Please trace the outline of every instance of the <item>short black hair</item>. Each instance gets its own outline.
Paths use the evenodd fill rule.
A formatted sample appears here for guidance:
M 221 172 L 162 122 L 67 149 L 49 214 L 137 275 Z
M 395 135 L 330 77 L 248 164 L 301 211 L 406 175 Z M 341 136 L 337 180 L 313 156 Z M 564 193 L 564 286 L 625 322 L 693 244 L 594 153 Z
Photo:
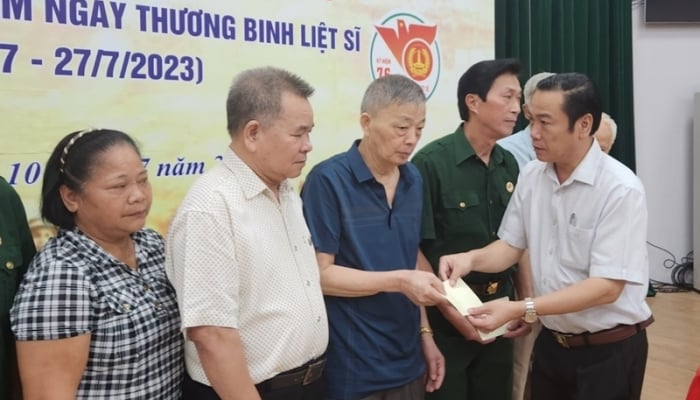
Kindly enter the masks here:
M 602 118 L 602 100 L 598 89 L 594 81 L 584 74 L 573 72 L 567 73 L 559 73 L 544 79 L 537 84 L 537 90 L 546 91 L 562 91 L 564 96 L 564 102 L 562 106 L 562 110 L 567 116 L 569 120 L 569 132 L 573 131 L 575 123 L 578 119 L 586 114 L 590 113 L 593 118 L 593 123 L 591 127 L 590 135 L 593 136 L 598 129 Z
M 487 98 L 487 95 L 496 79 L 503 74 L 512 74 L 518 76 L 521 69 L 521 63 L 516 59 L 510 58 L 508 59 L 487 60 L 478 62 L 470 67 L 461 77 L 458 84 L 457 95 L 457 102 L 460 116 L 463 121 L 468 121 L 469 117 L 469 111 L 465 103 L 465 97 L 469 94 L 476 94 L 485 102 Z

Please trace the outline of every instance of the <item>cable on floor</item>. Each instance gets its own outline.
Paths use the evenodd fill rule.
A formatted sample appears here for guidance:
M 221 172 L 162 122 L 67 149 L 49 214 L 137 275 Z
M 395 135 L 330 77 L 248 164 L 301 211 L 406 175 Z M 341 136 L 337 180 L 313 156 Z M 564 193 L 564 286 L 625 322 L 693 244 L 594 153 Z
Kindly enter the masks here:
M 686 256 L 681 258 L 679 262 L 673 254 L 666 249 L 647 241 L 647 244 L 668 254 L 670 258 L 666 258 L 663 262 L 664 268 L 670 270 L 671 282 L 666 282 L 650 279 L 650 283 L 654 291 L 663 293 L 686 292 L 691 290 L 696 291 L 693 286 L 693 275 L 694 255 L 692 250 Z

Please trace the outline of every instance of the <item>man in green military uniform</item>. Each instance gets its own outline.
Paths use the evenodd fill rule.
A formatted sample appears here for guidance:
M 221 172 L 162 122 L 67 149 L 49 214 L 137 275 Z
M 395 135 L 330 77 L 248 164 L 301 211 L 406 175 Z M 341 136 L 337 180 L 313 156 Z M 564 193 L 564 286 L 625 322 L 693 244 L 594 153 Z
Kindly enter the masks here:
M 423 262 L 429 262 L 434 271 L 438 272 L 439 258 L 443 255 L 466 251 L 484 246 L 498 238 L 496 233 L 517 180 L 519 170 L 514 156 L 496 144 L 497 140 L 512 133 L 520 110 L 521 89 L 518 78 L 520 66 L 516 59 L 482 61 L 473 65 L 461 77 L 458 87 L 458 106 L 462 122 L 454 132 L 432 142 L 419 151 L 412 161 L 420 170 L 424 183 L 424 200 L 421 249 Z M 511 322 L 508 333 L 494 341 L 482 343 L 476 331 L 451 305 L 428 308 L 428 314 L 436 342 L 446 359 L 446 377 L 440 390 L 426 395 L 429 400 L 510 400 L 512 396 L 513 337 L 526 334 L 530 328 L 522 321 Z M 513 267 L 499 274 L 472 273 L 463 279 L 484 302 L 506 296 L 513 298 Z
M 10 329 L 9 314 L 16 290 L 35 252 L 34 242 L 27 221 L 26 214 L 20 199 L 15 190 L 0 176 L 0 399 L 20 399 L 20 388 L 14 348 L 14 338 Z

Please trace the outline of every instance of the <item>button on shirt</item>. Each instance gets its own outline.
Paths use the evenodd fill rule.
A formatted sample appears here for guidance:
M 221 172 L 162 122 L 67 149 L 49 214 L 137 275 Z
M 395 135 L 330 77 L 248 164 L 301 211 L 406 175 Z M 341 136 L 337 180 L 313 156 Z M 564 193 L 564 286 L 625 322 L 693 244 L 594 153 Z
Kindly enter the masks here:
M 9 311 L 13 301 L 16 290 L 35 252 L 34 244 L 31 233 L 27 224 L 27 218 L 21 200 L 15 190 L 0 176 L 0 399 L 11 398 L 12 386 L 18 386 L 19 379 L 10 378 L 15 376 L 14 358 L 11 354 L 11 350 L 14 346 L 14 338 L 10 329 Z
M 280 185 L 278 202 L 274 194 L 246 164 L 228 148 L 221 162 L 197 180 L 187 194 L 170 226 L 167 243 L 167 264 L 168 274 L 176 287 L 184 328 L 200 326 L 238 328 L 252 380 L 257 384 L 281 372 L 295 368 L 324 353 L 328 342 L 328 325 L 320 284 L 319 271 L 311 238 L 303 217 L 300 200 L 287 180 Z M 193 342 L 185 341 L 187 370 L 194 380 L 209 385 Z
M 33 260 L 18 292 L 11 313 L 12 329 L 18 340 L 47 340 L 64 339 L 90 333 L 91 337 L 87 364 L 80 381 L 77 399 L 179 399 L 184 370 L 182 360 L 183 352 L 179 318 L 174 290 L 166 277 L 164 269 L 164 247 L 162 237 L 153 230 L 144 229 L 132 235 L 135 244 L 138 269 L 133 270 L 107 253 L 93 241 L 77 230 L 63 230 L 46 244 Z M 142 286 L 147 283 L 152 290 L 145 292 Z
M 421 197 L 421 179 L 414 165 L 408 164 L 399 167 L 400 175 L 392 205 L 388 204 L 385 187 L 375 179 L 358 150 L 359 139 L 345 152 L 316 165 L 308 175 L 302 193 L 304 210 L 317 251 L 335 255 L 335 264 L 367 271 L 388 271 L 400 269 L 415 269 L 420 233 Z M 326 302 L 331 323 L 331 336 L 324 376 L 329 398 L 354 400 L 366 397 L 373 393 L 398 387 L 415 380 L 423 374 L 425 362 L 420 348 L 419 309 L 404 294 L 382 292 L 371 296 L 349 297 L 327 296 Z
M 499 233 L 501 238 L 515 247 L 530 249 L 534 291 L 537 296 L 560 290 L 591 277 L 614 279 L 628 281 L 618 299 L 611 304 L 597 306 L 579 312 L 541 317 L 542 323 L 549 329 L 570 333 L 593 332 L 614 327 L 619 324 L 635 324 L 648 318 L 652 314 L 645 300 L 648 280 L 647 233 L 647 211 L 644 188 L 635 174 L 621 163 L 601 151 L 597 142 L 593 141 L 590 150 L 569 178 L 560 184 L 552 164 L 534 161 L 522 171 L 518 185 L 504 217 Z
M 518 178 L 518 167 L 514 157 L 499 146 L 493 146 L 488 166 L 478 157 L 464 134 L 464 125 L 460 124 L 454 132 L 431 142 L 420 150 L 412 160 L 423 177 L 422 251 L 436 272 L 442 255 L 468 251 L 485 246 L 497 239 L 497 232 Z M 444 334 L 461 337 L 461 335 L 443 315 L 434 306 L 426 309 L 432 328 Z M 496 274 L 472 272 L 463 279 L 467 282 L 480 284 L 504 280 L 513 272 L 512 268 L 502 273 Z M 512 293 L 512 287 L 503 285 L 507 292 L 500 290 L 492 295 L 480 295 L 483 302 Z

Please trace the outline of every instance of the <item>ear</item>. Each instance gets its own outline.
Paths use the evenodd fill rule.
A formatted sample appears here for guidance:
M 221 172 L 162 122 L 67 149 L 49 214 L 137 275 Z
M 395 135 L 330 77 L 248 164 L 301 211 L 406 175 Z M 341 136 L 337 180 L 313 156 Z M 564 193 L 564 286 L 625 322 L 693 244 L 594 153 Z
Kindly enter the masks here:
M 362 129 L 365 136 L 367 136 L 370 129 L 372 118 L 367 112 L 363 112 L 360 116 L 360 125 Z
M 67 185 L 61 185 L 59 188 L 59 193 L 66 209 L 72 213 L 78 212 L 79 204 L 79 194 L 66 186 Z
M 530 121 L 532 117 L 530 113 L 528 105 L 525 102 L 522 106 L 523 117 L 527 120 Z
M 245 124 L 241 132 L 241 136 L 244 142 L 245 147 L 250 151 L 253 152 L 256 150 L 259 139 L 260 140 L 262 133 L 262 128 L 260 122 L 256 120 L 251 120 Z
M 583 138 L 589 137 L 592 133 L 593 118 L 592 114 L 588 113 L 579 118 L 577 124 L 580 129 L 580 136 Z
M 478 109 L 479 105 L 481 102 L 481 100 L 477 94 L 467 94 L 465 97 L 465 103 L 469 111 L 473 113 L 478 114 Z

